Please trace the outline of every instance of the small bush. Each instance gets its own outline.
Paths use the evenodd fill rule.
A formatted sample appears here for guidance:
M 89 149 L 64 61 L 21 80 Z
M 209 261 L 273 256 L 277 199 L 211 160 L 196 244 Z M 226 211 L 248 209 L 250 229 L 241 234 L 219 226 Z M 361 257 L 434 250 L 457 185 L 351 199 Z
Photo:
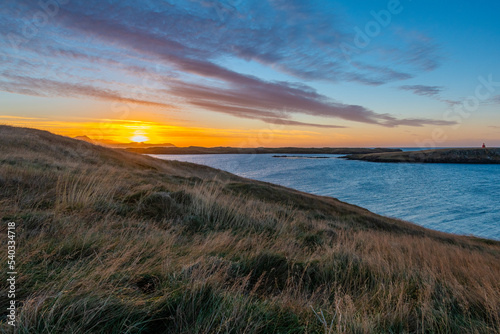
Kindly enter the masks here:
M 205 222 L 202 217 L 195 215 L 187 215 L 183 217 L 182 223 L 185 228 L 186 233 L 192 233 L 201 232 L 206 226 Z
M 138 289 L 142 292 L 146 294 L 150 294 L 154 292 L 159 288 L 160 284 L 160 280 L 156 275 L 146 274 L 141 274 L 133 280 L 132 284 Z
M 144 197 L 139 203 L 137 211 L 141 216 L 159 221 L 165 219 L 169 219 L 174 218 L 179 216 L 181 212 L 181 208 L 170 195 L 169 193 L 165 192 L 156 192 Z

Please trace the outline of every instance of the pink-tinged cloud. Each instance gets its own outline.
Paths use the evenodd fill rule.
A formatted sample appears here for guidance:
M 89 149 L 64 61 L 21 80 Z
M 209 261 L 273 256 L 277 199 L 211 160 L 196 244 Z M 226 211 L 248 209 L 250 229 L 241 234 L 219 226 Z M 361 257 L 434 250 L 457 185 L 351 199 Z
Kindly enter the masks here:
M 47 79 L 41 79 L 9 75 L 10 82 L 0 82 L 0 90 L 15 93 L 19 93 L 36 96 L 51 96 L 88 97 L 105 100 L 143 105 L 150 107 L 161 107 L 173 109 L 175 107 L 169 104 L 158 102 L 127 97 L 116 92 L 105 89 L 101 89 L 93 86 L 82 84 L 75 84 L 64 82 L 59 82 Z M 30 87 L 29 91 L 26 91 L 26 86 Z

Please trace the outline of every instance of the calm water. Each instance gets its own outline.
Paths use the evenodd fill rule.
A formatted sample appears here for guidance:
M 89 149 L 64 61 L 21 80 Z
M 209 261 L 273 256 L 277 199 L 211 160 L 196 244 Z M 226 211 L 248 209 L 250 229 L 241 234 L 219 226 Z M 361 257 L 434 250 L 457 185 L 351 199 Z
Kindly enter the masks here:
M 491 238 L 500 240 L 500 165 L 432 164 L 404 164 L 376 163 L 338 159 L 339 155 L 308 155 L 302 154 L 293 156 L 328 156 L 333 158 L 327 159 L 296 159 L 272 158 L 273 154 L 251 155 L 239 155 L 153 155 L 162 159 L 185 161 L 201 164 L 228 171 L 240 176 L 278 184 L 310 193 L 334 197 L 340 200 L 366 208 L 376 213 L 406 220 L 434 229 L 447 232 Z

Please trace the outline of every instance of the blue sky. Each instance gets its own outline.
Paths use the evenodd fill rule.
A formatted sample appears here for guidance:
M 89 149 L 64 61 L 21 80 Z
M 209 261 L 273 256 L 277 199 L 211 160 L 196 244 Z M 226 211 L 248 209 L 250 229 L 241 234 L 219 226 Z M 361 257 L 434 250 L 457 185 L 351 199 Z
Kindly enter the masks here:
M 500 4 L 492 1 L 461 2 L 451 1 L 284 1 L 205 0 L 201 1 L 8 1 L 0 8 L 0 122 L 44 128 L 63 134 L 82 134 L 91 128 L 96 136 L 124 140 L 115 132 L 120 122 L 141 121 L 155 125 L 157 132 L 149 136 L 152 141 L 175 141 L 182 144 L 213 144 L 248 145 L 245 137 L 252 137 L 259 146 L 292 144 L 301 146 L 474 146 L 486 141 L 490 145 L 500 145 L 500 66 L 500 26 L 498 22 Z M 272 133 L 273 139 L 264 141 L 258 139 L 263 131 Z

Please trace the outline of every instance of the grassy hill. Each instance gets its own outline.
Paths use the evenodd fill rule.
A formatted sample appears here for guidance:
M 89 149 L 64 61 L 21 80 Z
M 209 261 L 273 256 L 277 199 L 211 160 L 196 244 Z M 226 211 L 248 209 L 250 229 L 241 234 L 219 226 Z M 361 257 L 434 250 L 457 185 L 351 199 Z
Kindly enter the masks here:
M 500 164 L 500 148 L 453 148 L 451 149 L 438 149 L 417 151 L 395 152 L 390 152 L 363 154 L 354 154 L 343 157 L 344 158 L 352 160 L 361 160 L 375 162 L 400 162 L 423 163 L 461 163 L 484 164 Z
M 17 223 L 18 316 L 17 333 L 388 333 L 491 333 L 500 331 L 500 244 L 494 241 L 435 232 L 406 222 L 380 216 L 332 198 L 316 196 L 274 185 L 242 178 L 225 172 L 193 164 L 160 160 L 124 151 L 110 149 L 37 130 L 0 126 L 0 172 L 1 264 L 7 263 L 6 238 L 8 221 Z M 11 333 L 11 328 L 6 323 L 6 279 L 1 279 L 0 332 Z

